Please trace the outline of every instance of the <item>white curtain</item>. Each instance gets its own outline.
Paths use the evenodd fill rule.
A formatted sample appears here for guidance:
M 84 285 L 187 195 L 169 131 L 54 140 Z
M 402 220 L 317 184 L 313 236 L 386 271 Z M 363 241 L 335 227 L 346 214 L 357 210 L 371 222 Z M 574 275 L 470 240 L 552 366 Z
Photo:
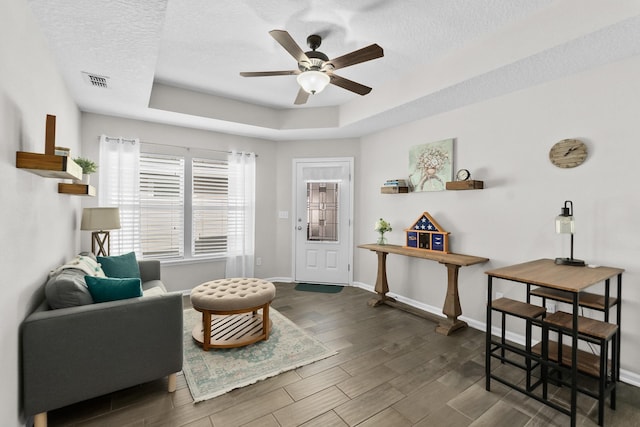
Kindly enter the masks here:
M 121 229 L 110 231 L 111 249 L 111 255 L 117 255 L 134 251 L 137 257 L 141 259 L 140 228 L 139 163 L 140 155 L 140 144 L 138 139 L 114 138 L 100 135 L 99 185 L 99 206 L 104 207 L 119 207 L 120 213 Z
M 228 156 L 229 174 L 229 196 L 228 207 L 226 277 L 253 277 L 254 272 L 255 220 L 255 161 L 256 157 L 254 153 L 233 152 Z

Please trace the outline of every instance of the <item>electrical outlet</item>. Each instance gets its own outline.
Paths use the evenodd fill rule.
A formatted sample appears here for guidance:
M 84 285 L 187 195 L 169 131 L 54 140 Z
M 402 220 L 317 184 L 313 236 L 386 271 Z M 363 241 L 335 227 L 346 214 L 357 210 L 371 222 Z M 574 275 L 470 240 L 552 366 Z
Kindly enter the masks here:
M 547 312 L 548 313 L 555 313 L 556 311 L 556 303 L 551 302 L 547 302 L 546 306 Z
M 504 294 L 501 292 L 496 292 L 495 295 L 496 299 L 499 299 L 504 297 Z
M 256 264 L 257 266 L 261 266 L 262 265 L 262 261 L 261 257 L 257 257 L 256 260 Z

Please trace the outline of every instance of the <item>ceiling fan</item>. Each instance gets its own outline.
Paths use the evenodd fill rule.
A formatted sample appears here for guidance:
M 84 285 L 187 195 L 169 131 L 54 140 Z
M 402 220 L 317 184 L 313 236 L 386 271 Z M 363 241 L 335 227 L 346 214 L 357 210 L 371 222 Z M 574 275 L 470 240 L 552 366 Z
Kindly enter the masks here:
M 298 70 L 251 72 L 239 72 L 242 77 L 255 77 L 289 75 L 298 75 L 297 79 L 300 89 L 296 98 L 294 104 L 299 105 L 306 103 L 310 94 L 315 94 L 320 92 L 330 83 L 360 95 L 368 95 L 372 88 L 334 74 L 335 70 L 382 57 L 383 50 L 377 43 L 330 60 L 324 53 L 316 50 L 321 44 L 322 40 L 321 36 L 315 34 L 308 36 L 307 43 L 312 51 L 304 52 L 286 30 L 273 30 L 268 33 L 286 50 L 298 61 Z

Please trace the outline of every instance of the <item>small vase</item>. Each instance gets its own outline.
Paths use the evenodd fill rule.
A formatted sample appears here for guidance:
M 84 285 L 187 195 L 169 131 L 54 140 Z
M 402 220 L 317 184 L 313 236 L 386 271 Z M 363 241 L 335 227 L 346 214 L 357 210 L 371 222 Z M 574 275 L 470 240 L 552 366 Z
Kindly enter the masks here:
M 380 235 L 376 243 L 379 245 L 385 245 L 387 242 L 386 238 L 384 237 L 384 233 L 380 233 Z
M 85 185 L 89 185 L 90 183 L 90 174 L 83 174 L 81 183 Z

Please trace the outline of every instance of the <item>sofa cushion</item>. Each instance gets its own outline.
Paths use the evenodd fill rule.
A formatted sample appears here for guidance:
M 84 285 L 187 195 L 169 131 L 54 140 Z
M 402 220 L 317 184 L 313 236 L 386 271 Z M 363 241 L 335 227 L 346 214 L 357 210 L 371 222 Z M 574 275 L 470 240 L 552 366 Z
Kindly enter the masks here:
M 156 288 L 157 288 L 161 289 L 164 294 L 168 291 L 161 280 L 148 280 L 150 281 L 142 282 L 142 286 L 143 292 L 149 290 Z
M 148 296 L 152 296 L 163 295 L 166 293 L 162 288 L 158 287 L 154 287 L 147 289 L 143 289 L 143 296 L 147 297 Z
M 93 299 L 96 303 L 119 300 L 143 296 L 140 278 L 102 278 L 91 276 L 85 276 L 85 280 L 90 293 Z
M 45 293 L 48 305 L 53 309 L 63 308 L 91 304 L 94 302 L 92 297 L 85 283 L 84 277 L 86 273 L 82 270 L 73 268 L 63 269 L 52 272 L 45 286 Z
M 134 251 L 129 253 L 117 256 L 97 257 L 97 261 L 101 264 L 101 267 L 107 277 L 114 278 L 140 278 L 140 272 Z

